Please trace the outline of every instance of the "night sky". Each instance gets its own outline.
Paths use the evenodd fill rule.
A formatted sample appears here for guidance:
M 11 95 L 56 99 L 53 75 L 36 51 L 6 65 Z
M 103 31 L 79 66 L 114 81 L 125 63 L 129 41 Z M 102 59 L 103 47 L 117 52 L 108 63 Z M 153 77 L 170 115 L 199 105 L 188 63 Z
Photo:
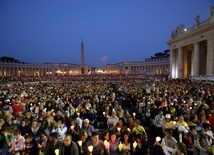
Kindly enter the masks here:
M 162 52 L 170 47 L 166 43 L 170 38 L 170 32 L 172 28 L 176 29 L 179 24 L 184 24 L 187 29 L 195 24 L 195 18 L 196 14 L 200 14 L 200 21 L 206 20 L 210 15 L 210 9 L 214 2 L 213 0 L 0 0 L 0 57 L 5 56 L 12 57 L 21 61 L 33 63 L 43 63 L 47 62 L 68 63 L 80 64 L 80 46 L 83 37 L 85 49 L 85 61 L 86 65 L 100 67 L 106 64 L 116 63 L 124 61 L 142 61 L 153 56 L 155 53 Z

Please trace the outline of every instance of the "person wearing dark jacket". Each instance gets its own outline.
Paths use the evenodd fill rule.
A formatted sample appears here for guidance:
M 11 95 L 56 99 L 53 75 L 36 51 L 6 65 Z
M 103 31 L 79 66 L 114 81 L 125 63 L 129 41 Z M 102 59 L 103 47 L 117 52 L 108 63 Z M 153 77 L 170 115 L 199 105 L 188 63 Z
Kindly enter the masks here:
M 55 155 L 55 151 L 57 148 L 58 150 L 61 144 L 62 146 L 62 142 L 60 141 L 59 141 L 58 137 L 58 133 L 56 132 L 54 132 L 50 134 L 48 146 L 47 144 L 46 148 L 44 152 L 44 155 Z
M 72 136 L 69 134 L 67 134 L 64 139 L 64 141 L 62 145 L 60 145 L 59 151 L 59 155 L 79 155 L 79 152 L 77 144 L 74 142 L 72 142 Z
M 23 153 L 21 154 L 26 155 L 38 155 L 37 143 L 36 140 L 34 140 L 32 135 L 30 134 L 26 134 L 25 139 L 25 144 L 23 150 L 22 149 Z

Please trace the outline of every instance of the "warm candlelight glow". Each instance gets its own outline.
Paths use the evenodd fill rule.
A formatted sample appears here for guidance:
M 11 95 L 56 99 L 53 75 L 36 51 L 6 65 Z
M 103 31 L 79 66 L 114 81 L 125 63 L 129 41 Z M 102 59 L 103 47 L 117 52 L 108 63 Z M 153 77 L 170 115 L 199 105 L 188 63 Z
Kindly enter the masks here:
M 121 151 L 123 147 L 123 144 L 120 142 L 118 146 L 119 150 Z
M 80 140 L 79 139 L 78 144 L 81 148 L 82 144 L 82 141 Z
M 173 121 L 173 125 L 176 125 L 176 121 Z
M 69 129 L 74 130 L 74 126 L 73 125 L 69 127 L 71 128 Z
M 133 113 L 134 118 L 136 115 L 136 113 Z
M 130 132 L 131 131 L 130 128 L 128 128 L 126 129 Z
M 91 154 L 93 150 L 93 146 L 88 146 L 88 149 Z
M 137 144 L 136 140 L 133 144 L 133 145 L 134 150 L 137 146 Z
M 122 131 L 121 130 L 121 128 L 119 127 L 117 127 L 118 132 Z
M 55 149 L 55 155 L 59 155 L 59 149 Z
M 156 136 L 156 142 L 160 142 L 161 140 L 162 139 L 158 136 L 157 138 Z
M 105 115 L 105 112 L 103 112 L 103 115 Z

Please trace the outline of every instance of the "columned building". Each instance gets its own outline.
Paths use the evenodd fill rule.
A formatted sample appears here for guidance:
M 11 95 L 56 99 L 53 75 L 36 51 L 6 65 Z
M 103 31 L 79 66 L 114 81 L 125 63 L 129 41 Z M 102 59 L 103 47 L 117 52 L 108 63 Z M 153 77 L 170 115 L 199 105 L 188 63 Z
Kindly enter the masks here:
M 25 76 L 58 76 L 63 75 L 61 76 L 68 75 L 80 75 L 80 66 L 78 65 L 66 63 L 50 63 L 34 64 L 30 63 L 14 62 L 10 62 L 0 61 L 0 76 L 18 76 L 16 77 Z
M 144 61 L 125 61 L 120 63 L 114 64 L 108 64 L 102 68 L 104 74 L 125 74 L 140 75 L 144 74 L 151 75 L 157 74 L 155 75 L 169 75 L 170 69 L 170 59 L 169 61 L 170 57 L 169 54 L 165 54 L 164 56 L 159 57 L 155 57 L 149 58 Z
M 170 47 L 170 76 L 173 78 L 188 78 L 191 74 L 191 76 L 204 75 L 214 75 L 214 7 L 211 7 L 210 16 L 207 20 L 200 22 L 200 16 L 196 14 L 195 22 L 197 22 L 193 26 L 189 28 L 185 28 L 183 24 L 180 24 L 176 30 L 172 30 L 171 33 L 171 39 L 167 42 Z

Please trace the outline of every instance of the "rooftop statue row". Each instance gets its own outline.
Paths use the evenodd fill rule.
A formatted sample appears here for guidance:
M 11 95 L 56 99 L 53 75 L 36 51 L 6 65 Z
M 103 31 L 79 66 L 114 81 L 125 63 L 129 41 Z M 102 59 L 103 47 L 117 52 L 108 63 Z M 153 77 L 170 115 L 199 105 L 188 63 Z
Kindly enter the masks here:
M 195 19 L 196 24 L 197 25 L 193 26 L 193 28 L 186 29 L 184 26 L 184 24 L 180 24 L 177 28 L 176 30 L 172 29 L 171 30 L 171 38 L 173 38 L 179 36 L 184 32 L 188 32 L 187 31 L 189 32 L 193 30 L 194 30 L 194 28 L 198 28 L 201 27 L 201 25 L 198 25 L 202 23 L 203 23 L 202 27 L 203 26 L 210 23 L 212 21 L 209 19 L 214 18 L 214 6 L 211 6 L 210 13 L 210 18 L 204 21 L 205 22 L 200 22 L 200 15 L 198 14 L 196 14 Z

